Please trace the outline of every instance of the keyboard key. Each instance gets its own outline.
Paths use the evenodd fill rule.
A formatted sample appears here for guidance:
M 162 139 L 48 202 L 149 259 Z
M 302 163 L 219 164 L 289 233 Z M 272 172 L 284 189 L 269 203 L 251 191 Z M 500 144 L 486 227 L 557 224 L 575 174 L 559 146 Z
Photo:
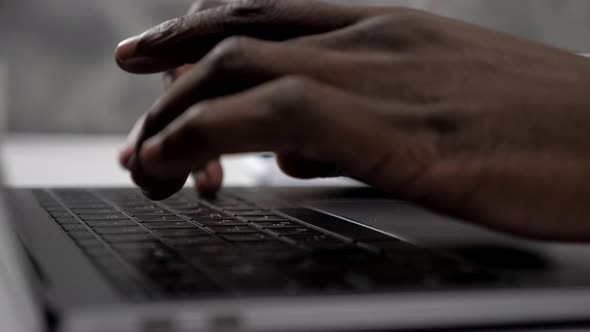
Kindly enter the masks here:
M 59 224 L 61 225 L 66 224 L 80 224 L 80 222 L 78 219 L 71 217 L 67 218 L 55 218 L 55 221 Z
M 252 210 L 256 208 L 250 205 L 238 203 L 230 203 L 228 204 L 216 205 L 225 211 L 229 212 L 236 211 L 241 211 Z
M 114 243 L 137 242 L 152 241 L 156 239 L 151 234 L 145 233 L 147 234 L 107 234 L 103 235 L 103 238 L 109 242 Z
M 139 211 L 154 209 L 159 209 L 160 207 L 156 205 L 148 203 L 136 202 L 128 202 L 124 203 L 118 202 L 120 203 L 116 203 L 116 205 L 126 211 L 130 211 L 134 210 Z
M 224 219 L 232 218 L 230 216 L 223 214 L 215 212 L 212 213 L 196 214 L 191 213 L 183 214 L 185 216 L 198 222 L 200 220 Z
M 288 228 L 293 228 L 302 227 L 302 225 L 288 220 L 279 220 L 271 221 L 266 220 L 262 221 L 251 221 L 252 224 L 258 227 L 267 229 Z
M 55 204 L 51 205 L 42 205 L 43 207 L 47 212 L 64 213 L 68 212 L 65 208 L 58 204 Z
M 231 213 L 235 215 L 242 217 L 275 217 L 277 216 L 271 214 L 269 211 L 259 210 L 250 210 L 246 211 L 236 211 Z
M 93 220 L 127 220 L 130 219 L 126 216 L 122 214 L 106 214 L 102 215 L 98 214 L 100 215 L 79 215 L 79 218 L 86 221 Z
M 246 223 L 238 220 L 236 219 L 215 219 L 211 220 L 201 220 L 197 221 L 197 223 L 203 226 L 239 226 L 246 225 Z
M 171 206 L 171 208 L 176 211 L 175 212 L 183 214 L 192 214 L 211 213 L 215 211 L 207 207 L 204 207 L 200 205 L 194 205 L 186 204 L 188 205 L 180 206 Z
M 273 215 L 267 215 L 269 216 L 248 217 L 240 217 L 243 219 L 247 220 L 248 222 L 255 223 L 264 223 L 268 222 L 283 223 L 291 223 L 298 226 L 302 225 L 281 217 Z
M 231 234 L 252 233 L 259 233 L 259 230 L 256 229 L 247 225 L 240 225 L 236 226 L 211 226 L 207 228 L 209 229 L 216 233 L 223 234 Z
M 159 215 L 161 216 L 155 215 L 137 215 L 133 217 L 143 223 L 167 222 L 178 222 L 183 221 L 185 220 L 175 215 Z
M 139 209 L 135 208 L 137 209 L 131 209 L 127 211 L 133 211 L 139 216 L 143 215 L 150 216 L 167 215 L 171 215 L 171 212 L 167 210 L 154 208 Z
M 66 224 L 62 225 L 62 228 L 67 231 L 85 231 L 87 230 L 85 226 L 81 224 L 77 223 L 78 224 Z
M 110 214 L 114 214 L 118 213 L 118 211 L 114 209 L 81 209 L 77 208 L 79 209 L 72 209 L 72 212 L 79 215 L 91 215 Z
M 186 222 L 157 222 L 155 223 L 147 223 L 143 225 L 147 227 L 148 228 L 153 230 L 156 229 L 187 229 L 198 228 L 198 227 L 190 223 Z
M 252 242 L 267 241 L 274 240 L 273 238 L 266 234 L 262 233 L 245 233 L 243 234 L 226 234 L 222 235 L 222 237 L 230 242 Z
M 178 211 L 183 214 L 206 215 L 211 213 L 215 213 L 215 210 L 211 209 L 207 207 L 197 206 L 192 206 L 194 207 L 177 208 L 174 210 Z
M 325 230 L 354 240 L 363 241 L 386 241 L 392 239 L 392 237 L 375 231 L 365 227 L 332 216 L 308 209 L 302 208 L 291 208 L 287 209 L 281 209 L 278 211 L 307 223 Z
M 50 213 L 50 215 L 55 218 L 65 218 L 72 217 L 72 214 L 68 212 L 54 212 Z
M 301 237 L 306 236 L 310 237 L 311 236 L 320 236 L 323 234 L 313 229 L 300 226 L 301 227 L 287 227 L 268 229 L 267 230 L 272 233 L 278 236 Z
M 201 229 L 196 228 L 192 229 L 159 229 L 154 231 L 155 234 L 162 237 L 169 238 L 188 237 L 211 236 L 211 234 Z
M 102 235 L 107 234 L 140 234 L 147 233 L 147 232 L 144 228 L 137 226 L 129 226 L 127 227 L 95 227 L 94 230 L 98 233 Z
M 187 209 L 203 207 L 203 205 L 199 203 L 192 201 L 178 200 L 180 201 L 165 201 L 167 200 L 160 202 L 167 206 L 173 207 L 179 209 Z
M 132 226 L 137 225 L 137 223 L 133 221 L 129 220 L 90 220 L 85 222 L 92 227 L 121 227 Z
M 247 206 L 242 208 L 230 207 L 223 207 L 223 210 L 233 214 L 237 214 L 255 212 L 261 212 L 265 214 L 268 214 L 268 211 L 263 211 L 257 207 Z
M 183 238 L 165 239 L 165 242 L 169 245 L 175 248 L 183 248 L 192 247 L 199 246 L 197 247 L 214 246 L 229 246 L 226 242 L 219 238 L 209 236 L 211 237 L 199 237 Z

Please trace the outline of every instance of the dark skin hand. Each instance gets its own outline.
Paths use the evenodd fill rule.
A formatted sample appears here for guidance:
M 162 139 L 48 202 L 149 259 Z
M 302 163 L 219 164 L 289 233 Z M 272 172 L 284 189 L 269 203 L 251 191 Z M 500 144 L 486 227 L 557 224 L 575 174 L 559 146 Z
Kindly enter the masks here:
M 139 135 L 124 149 L 120 159 L 149 198 L 162 199 L 178 191 L 192 172 L 205 170 L 224 154 L 270 151 L 277 153 L 281 167 L 289 175 L 306 178 L 345 174 L 399 198 L 408 199 L 491 228 L 539 239 L 590 241 L 590 139 L 590 61 L 570 53 L 469 24 L 409 9 L 386 7 L 347 7 L 305 0 L 201 2 L 192 14 L 166 23 L 120 45 L 116 54 L 118 65 L 132 73 L 151 73 L 165 71 L 188 64 L 195 64 L 173 84 L 148 113 Z M 220 174 L 203 173 L 217 190 Z

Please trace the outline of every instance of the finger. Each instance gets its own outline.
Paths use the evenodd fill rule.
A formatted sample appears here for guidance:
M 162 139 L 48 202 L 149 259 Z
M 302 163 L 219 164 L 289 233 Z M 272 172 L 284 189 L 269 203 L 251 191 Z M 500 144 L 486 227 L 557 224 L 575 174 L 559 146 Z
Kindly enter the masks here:
M 324 3 L 311 0 L 285 1 L 269 0 L 233 1 L 227 5 L 202 11 L 168 21 L 138 36 L 130 38 L 120 43 L 115 53 L 116 61 L 122 69 L 137 73 L 150 73 L 164 71 L 184 64 L 197 62 L 217 44 L 228 37 L 236 35 L 249 36 L 270 40 L 284 40 L 306 35 L 322 33 L 342 28 L 355 23 L 363 17 L 364 12 L 358 8 Z
M 321 50 L 312 49 L 286 43 L 278 43 L 255 40 L 250 38 L 235 37 L 225 41 L 216 47 L 214 51 L 203 60 L 194 66 L 189 73 L 178 80 L 156 104 L 149 113 L 136 147 L 136 153 L 140 150 L 143 142 L 160 131 L 193 105 L 201 101 L 239 92 L 283 76 L 294 75 L 300 75 L 316 77 L 326 73 L 325 77 L 319 77 L 322 81 L 338 80 L 330 74 L 328 68 L 336 64 L 335 59 Z
M 199 0 L 194 2 L 193 2 L 187 14 L 190 15 L 202 11 L 226 5 L 233 0 Z M 189 69 L 190 69 L 190 65 L 185 65 L 177 68 L 170 69 L 164 73 L 164 80 L 165 88 L 169 88 L 177 78 L 181 76 Z
M 146 142 L 140 153 L 144 173 L 149 174 L 166 174 L 173 177 L 185 175 L 196 169 L 203 169 L 210 160 L 225 154 L 272 151 L 280 155 L 292 155 L 319 163 L 337 166 L 344 174 L 380 188 L 401 188 L 425 170 L 432 156 L 431 137 L 427 131 L 415 129 L 427 126 L 428 119 L 407 105 L 388 102 L 384 104 L 348 93 L 306 78 L 292 76 L 279 79 L 241 93 L 201 103 L 177 119 L 157 135 Z
M 235 0 L 197 0 L 196 2 L 195 0 L 188 11 L 188 14 L 192 14 L 209 9 L 220 7 L 226 5 L 230 3 Z
M 129 169 L 130 160 L 135 150 L 135 144 L 136 146 L 141 131 L 145 121 L 146 114 L 143 114 L 134 125 L 127 138 L 124 147 L 120 150 L 119 155 L 119 162 L 122 167 Z
M 131 171 L 132 179 L 139 187 L 143 189 L 144 194 L 151 199 L 157 200 L 164 198 L 159 192 L 176 192 L 182 188 L 186 182 L 187 176 L 183 177 L 182 175 L 174 177 L 169 177 L 163 176 L 159 177 L 157 181 L 148 177 L 144 173 L 139 171 L 136 160 L 136 156 L 134 152 L 139 133 L 144 123 L 146 115 L 144 114 L 136 123 L 127 138 L 126 144 L 121 151 L 119 155 L 119 158 L 121 165 Z M 153 186 L 154 182 L 158 185 Z
M 193 65 L 187 64 L 189 65 L 184 65 L 177 68 L 175 68 L 164 73 L 164 84 L 166 89 L 170 88 L 175 81 L 179 78 L 186 74 L 188 72 L 189 72 Z
M 159 176 L 157 180 L 138 170 L 136 166 L 135 155 L 133 154 L 129 161 L 131 174 L 133 182 L 139 187 L 140 187 L 145 196 L 153 200 L 161 200 L 166 198 L 177 192 L 183 188 L 188 178 L 188 175 L 163 176 Z
M 224 153 L 271 151 L 281 150 L 298 143 L 292 135 L 294 123 L 284 116 L 301 101 L 296 91 L 302 83 L 300 79 L 284 79 L 276 82 L 272 82 L 242 93 L 202 103 L 181 116 L 157 135 L 148 140 L 141 151 L 142 170 L 150 174 L 182 174 L 194 169 L 203 169 L 208 161 Z
M 425 15 L 424 13 L 414 10 L 405 8 L 388 8 L 381 10 L 380 14 L 340 29 L 320 34 L 299 37 L 291 39 L 289 42 L 326 49 L 330 49 L 342 51 L 358 51 L 381 50 L 394 51 L 398 52 L 415 48 L 425 38 L 435 38 L 435 33 L 431 32 L 425 27 L 420 25 L 418 17 Z
M 222 185 L 223 179 L 223 169 L 219 160 L 215 160 L 209 162 L 207 166 L 204 170 L 194 173 L 195 182 L 198 191 L 203 194 L 214 194 L 220 190 Z
M 283 154 L 277 156 L 277 162 L 282 171 L 286 174 L 295 178 L 302 179 L 337 177 L 344 175 L 342 171 L 332 164 L 323 162 L 314 161 L 299 157 L 295 155 Z
M 362 125 L 362 120 L 340 119 L 336 110 L 352 107 L 367 108 L 365 104 L 360 105 L 350 100 L 350 96 L 332 88 L 307 79 L 291 77 L 271 82 L 239 94 L 202 103 L 180 117 L 158 134 L 145 143 L 140 155 L 144 171 L 149 174 L 184 174 L 194 169 L 202 169 L 210 159 L 223 154 L 272 151 L 279 154 L 296 155 L 308 160 L 316 160 L 321 163 L 335 163 L 342 166 L 345 171 L 352 162 L 358 164 L 358 157 L 369 145 L 362 145 L 364 137 L 360 137 L 353 142 L 341 143 L 355 136 L 356 125 Z M 375 138 L 375 134 L 365 133 L 365 137 Z M 345 128 L 348 132 L 340 129 Z

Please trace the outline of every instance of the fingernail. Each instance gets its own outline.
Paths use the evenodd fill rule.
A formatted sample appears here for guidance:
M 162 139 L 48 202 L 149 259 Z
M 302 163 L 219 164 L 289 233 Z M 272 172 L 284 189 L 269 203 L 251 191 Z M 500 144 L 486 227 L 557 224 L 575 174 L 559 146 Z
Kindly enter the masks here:
M 125 165 L 128 170 L 133 171 L 136 169 L 136 163 L 137 159 L 135 154 L 133 153 L 129 159 L 127 160 L 126 165 Z
M 129 161 L 132 156 L 133 152 L 133 146 L 129 145 L 127 145 L 119 151 L 119 159 L 120 165 L 124 168 L 128 169 L 128 167 Z
M 208 182 L 208 178 L 207 174 L 203 171 L 199 171 L 196 175 L 197 182 L 201 185 L 206 185 Z
M 141 38 L 141 34 L 133 37 L 126 39 L 119 43 L 116 50 L 116 58 L 119 60 L 123 60 L 127 59 L 132 58 L 136 55 L 137 51 L 137 47 Z

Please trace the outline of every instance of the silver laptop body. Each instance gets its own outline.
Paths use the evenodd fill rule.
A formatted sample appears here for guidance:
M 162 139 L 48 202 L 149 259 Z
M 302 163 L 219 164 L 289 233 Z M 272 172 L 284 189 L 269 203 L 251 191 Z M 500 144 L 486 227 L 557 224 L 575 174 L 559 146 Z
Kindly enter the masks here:
M 122 295 L 73 241 L 39 204 L 32 191 L 27 189 L 4 189 L 1 196 L 0 251 L 0 290 L 15 331 L 32 331 L 51 330 L 69 332 L 130 331 L 310 331 L 432 328 L 584 322 L 590 318 L 590 246 L 531 242 L 506 236 L 450 218 L 408 203 L 382 197 L 369 189 L 349 188 L 265 188 L 243 189 L 236 188 L 225 191 L 277 207 L 286 204 L 324 215 L 340 222 L 362 225 L 405 241 L 472 262 L 500 276 L 502 281 L 477 286 L 468 281 L 436 289 L 413 287 L 394 290 L 325 294 L 266 294 L 257 296 L 219 297 L 206 296 L 180 300 L 138 300 Z

